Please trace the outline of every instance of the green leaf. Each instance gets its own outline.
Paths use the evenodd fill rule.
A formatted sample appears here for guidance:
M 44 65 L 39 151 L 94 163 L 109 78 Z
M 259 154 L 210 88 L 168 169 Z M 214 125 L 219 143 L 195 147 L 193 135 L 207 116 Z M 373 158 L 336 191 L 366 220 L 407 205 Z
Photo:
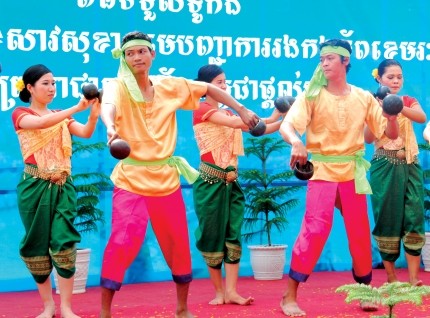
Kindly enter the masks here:
M 284 184 L 294 175 L 292 171 L 288 170 L 271 174 L 266 168 L 266 163 L 272 153 L 283 151 L 290 146 L 282 139 L 270 137 L 259 137 L 257 138 L 249 138 L 245 153 L 248 156 L 254 156 L 259 159 L 261 168 L 257 169 L 253 169 L 241 170 L 239 176 L 240 183 L 243 187 L 246 198 L 242 237 L 245 242 L 252 240 L 255 236 L 264 234 L 269 247 L 271 244 L 271 232 L 274 230 L 281 231 L 285 230 L 288 223 L 287 215 L 289 211 L 294 209 L 299 203 L 299 199 L 290 197 L 303 188 L 299 186 L 288 186 Z
M 111 186 L 110 177 L 102 172 L 94 171 L 89 172 L 77 173 L 72 175 L 73 183 L 74 183 L 77 195 L 77 216 L 74 223 L 78 231 L 82 233 L 89 232 L 93 232 L 98 230 L 98 224 L 105 224 L 104 215 L 104 211 L 98 208 L 100 202 L 99 198 L 102 191 L 109 189 Z M 73 150 L 73 156 L 83 152 L 89 152 L 91 153 L 103 150 L 107 147 L 105 143 L 101 142 L 86 144 L 79 141 L 73 140 L 72 144 Z

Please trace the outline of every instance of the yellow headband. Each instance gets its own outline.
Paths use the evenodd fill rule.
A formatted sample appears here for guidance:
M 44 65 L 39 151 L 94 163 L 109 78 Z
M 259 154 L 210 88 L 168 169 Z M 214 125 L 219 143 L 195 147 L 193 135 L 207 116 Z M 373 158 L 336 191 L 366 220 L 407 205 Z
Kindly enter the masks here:
M 323 55 L 327 54 L 332 53 L 338 54 L 345 57 L 350 57 L 350 52 L 346 49 L 340 46 L 325 46 L 321 49 L 320 54 L 320 56 Z
M 118 59 L 122 56 L 123 52 L 128 48 L 132 47 L 133 46 L 146 46 L 150 48 L 151 49 L 153 49 L 153 47 L 152 43 L 146 40 L 140 39 L 135 39 L 127 42 L 120 48 L 116 48 L 111 51 L 112 53 L 113 58 Z

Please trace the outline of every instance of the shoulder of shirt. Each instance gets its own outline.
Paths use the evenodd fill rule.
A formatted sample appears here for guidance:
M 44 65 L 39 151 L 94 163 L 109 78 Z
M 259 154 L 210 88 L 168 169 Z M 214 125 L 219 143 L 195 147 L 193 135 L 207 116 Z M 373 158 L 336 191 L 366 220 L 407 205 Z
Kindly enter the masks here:
M 351 87 L 351 93 L 354 93 L 360 95 L 366 95 L 374 97 L 373 93 L 369 90 L 364 89 L 360 87 L 350 84 L 349 84 Z
M 153 84 L 154 85 L 161 83 L 164 81 L 173 81 L 182 79 L 184 78 L 172 76 L 166 75 L 150 75 L 149 78 L 150 80 Z
M 416 103 L 419 104 L 418 100 L 414 97 L 408 95 L 404 95 L 403 94 L 402 99 L 406 107 L 410 107 L 414 104 Z
M 27 109 L 29 108 L 25 106 L 18 106 L 14 108 L 13 111 L 13 112 L 18 111 L 24 111 L 31 112 Z

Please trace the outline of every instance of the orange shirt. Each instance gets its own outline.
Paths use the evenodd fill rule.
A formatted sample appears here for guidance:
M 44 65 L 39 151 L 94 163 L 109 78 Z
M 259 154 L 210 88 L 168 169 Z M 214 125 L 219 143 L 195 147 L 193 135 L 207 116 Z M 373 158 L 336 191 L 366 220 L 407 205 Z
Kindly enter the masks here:
M 154 88 L 154 99 L 150 102 L 137 102 L 132 99 L 124 83 L 119 79 L 110 80 L 107 84 L 103 96 L 103 104 L 113 104 L 116 110 L 115 128 L 120 137 L 129 143 L 131 149 L 130 158 L 141 161 L 158 161 L 172 156 L 175 150 L 177 138 L 177 128 L 176 113 L 177 109 L 193 110 L 198 108 L 200 99 L 207 92 L 207 83 L 187 80 L 183 78 L 159 76 L 149 76 Z M 170 194 L 179 188 L 180 180 L 177 168 L 167 165 L 143 166 L 125 165 L 120 161 L 115 167 L 111 175 L 111 181 L 118 187 L 137 194 L 149 196 L 162 196 Z
M 320 94 L 312 101 L 307 100 L 303 94 L 299 96 L 287 114 L 285 120 L 290 123 L 302 136 L 306 131 L 306 147 L 309 152 L 332 156 L 350 156 L 361 150 L 364 150 L 364 129 L 366 125 L 378 139 L 383 135 L 388 121 L 382 114 L 382 109 L 377 101 L 369 92 L 351 85 L 351 93 L 345 96 L 338 96 L 330 94 L 326 89 L 322 88 Z M 321 180 L 337 182 L 349 181 L 354 179 L 355 161 L 338 163 L 318 162 L 314 161 L 314 174 L 311 180 Z

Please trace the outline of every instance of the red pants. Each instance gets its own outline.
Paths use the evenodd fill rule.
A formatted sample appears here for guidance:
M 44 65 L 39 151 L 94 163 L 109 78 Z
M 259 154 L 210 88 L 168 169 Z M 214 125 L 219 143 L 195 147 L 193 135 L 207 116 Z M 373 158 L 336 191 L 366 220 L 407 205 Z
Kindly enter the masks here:
M 126 271 L 138 254 L 145 237 L 149 217 L 155 234 L 165 259 L 172 272 L 173 280 L 177 283 L 186 283 L 192 281 L 191 260 L 185 207 L 180 189 L 167 196 L 157 197 L 147 197 L 132 193 L 115 187 L 113 195 L 112 226 L 112 232 L 104 253 L 100 286 L 116 290 L 120 289 Z
M 343 182 L 330 182 L 318 180 L 308 182 L 308 186 L 306 204 L 306 211 L 300 232 L 293 248 L 291 265 L 290 270 L 290 277 L 297 281 L 302 282 L 306 281 L 316 264 L 321 254 L 330 233 L 332 227 L 335 203 L 337 193 L 338 193 L 342 208 L 342 212 L 352 260 L 353 275 L 357 282 L 367 284 L 371 282 L 372 268 L 371 235 L 367 211 L 366 195 L 355 193 L 354 180 Z

